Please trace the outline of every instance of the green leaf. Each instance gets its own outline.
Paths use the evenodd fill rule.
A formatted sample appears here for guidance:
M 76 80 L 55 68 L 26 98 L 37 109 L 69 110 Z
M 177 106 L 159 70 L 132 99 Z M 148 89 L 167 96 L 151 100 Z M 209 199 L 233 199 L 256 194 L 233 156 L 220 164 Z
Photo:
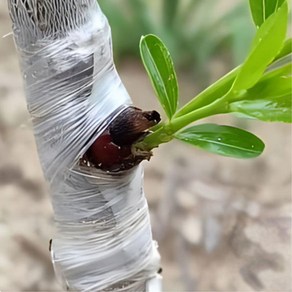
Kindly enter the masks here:
M 201 107 L 203 107 L 211 103 L 220 98 L 230 91 L 230 89 L 238 73 L 239 67 L 237 67 L 211 85 L 200 93 L 194 98 L 189 101 L 186 105 L 179 109 L 175 115 L 175 117 L 179 117 L 187 114 Z
M 280 60 L 273 64 L 256 85 L 250 89 L 243 95 L 241 96 L 241 100 L 230 103 L 229 108 L 230 112 L 235 112 L 267 122 L 291 122 L 292 111 L 291 107 L 292 93 L 292 67 L 291 60 L 287 60 L 287 62 L 280 62 Z
M 224 126 L 213 124 L 203 124 L 201 125 L 195 126 L 187 128 L 176 134 L 175 133 L 175 138 L 185 142 L 201 148 L 210 152 L 224 156 L 239 158 L 253 158 L 259 156 L 263 152 L 264 148 L 264 143 L 257 137 L 253 134 L 244 130 L 237 128 L 229 126 Z
M 148 35 L 141 38 L 140 45 L 140 53 L 145 67 L 156 93 L 159 100 L 169 119 L 171 119 L 177 109 L 178 103 L 178 87 L 176 75 L 173 64 L 170 54 L 168 50 L 161 40 L 157 37 L 153 35 Z
M 234 91 L 238 91 L 248 89 L 254 85 L 262 76 L 267 66 L 271 63 L 282 47 L 285 39 L 287 27 L 288 13 L 287 3 L 285 2 L 277 12 L 276 12 L 267 19 L 258 30 L 252 45 L 252 49 L 247 58 L 243 64 L 235 80 L 232 89 Z
M 230 104 L 230 111 L 237 112 L 241 113 L 247 116 L 251 117 L 267 122 L 282 122 L 291 123 L 292 121 L 291 99 L 292 99 L 291 93 L 275 98 L 263 99 L 249 100 L 245 100 L 234 102 Z
M 265 20 L 272 14 L 282 5 L 285 0 L 249 0 L 249 3 L 252 15 L 254 22 L 257 27 L 260 27 Z
M 281 50 L 276 57 L 274 61 L 286 56 L 292 53 L 292 38 L 288 38 L 285 42 Z M 290 62 L 291 60 L 291 55 L 290 57 Z
M 270 78 L 270 76 L 276 75 L 274 76 L 284 75 L 289 76 L 287 75 L 292 75 L 292 54 L 290 54 L 285 56 L 280 59 L 275 60 L 272 64 L 269 65 L 265 73 L 261 79 L 262 80 L 266 78 Z
M 292 92 L 291 64 L 289 64 L 284 67 L 279 68 L 264 75 L 262 79 L 253 87 L 247 91 L 245 99 L 256 99 L 263 98 L 263 99 L 271 97 L 274 98 L 288 94 Z

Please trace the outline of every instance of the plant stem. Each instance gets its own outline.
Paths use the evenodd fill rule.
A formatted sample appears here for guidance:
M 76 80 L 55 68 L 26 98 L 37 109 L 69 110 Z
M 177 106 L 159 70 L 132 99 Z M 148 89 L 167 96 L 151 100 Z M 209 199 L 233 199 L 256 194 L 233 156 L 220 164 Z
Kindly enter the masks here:
M 210 86 L 200 93 L 198 95 L 185 105 L 179 110 L 177 112 L 174 116 L 174 118 L 180 117 L 185 115 L 198 109 L 214 102 L 217 98 L 221 98 L 223 96 L 228 92 L 231 87 L 236 76 L 240 68 L 239 66 L 234 69 L 228 73 L 216 82 Z
M 136 144 L 134 148 L 144 151 L 144 150 L 149 151 L 154 148 L 159 146 L 161 144 L 166 143 L 173 139 L 173 136 L 176 132 L 190 124 L 200 119 L 210 116 L 228 112 L 228 105 L 227 101 L 234 99 L 234 92 L 230 91 L 230 90 L 240 68 L 240 66 L 238 66 L 199 94 L 193 99 L 179 110 L 175 114 L 172 119 L 164 123 L 159 124 L 152 129 L 154 132 L 147 136 L 143 141 Z
M 144 150 L 150 150 L 156 147 L 161 144 L 166 143 L 173 139 L 173 136 L 176 132 L 190 124 L 200 119 L 213 115 L 219 114 L 226 113 L 228 104 L 226 101 L 230 98 L 231 94 L 227 93 L 226 95 L 221 98 L 214 101 L 214 102 L 196 110 L 188 113 L 182 116 L 174 118 L 164 124 L 163 124 L 141 142 L 135 145 L 137 149 Z
M 182 116 L 175 118 L 170 122 L 173 133 L 174 133 L 185 127 L 193 122 L 206 117 L 209 116 L 227 112 L 227 108 L 225 100 L 227 100 L 226 99 L 225 95 L 223 98 L 217 100 L 210 104 Z

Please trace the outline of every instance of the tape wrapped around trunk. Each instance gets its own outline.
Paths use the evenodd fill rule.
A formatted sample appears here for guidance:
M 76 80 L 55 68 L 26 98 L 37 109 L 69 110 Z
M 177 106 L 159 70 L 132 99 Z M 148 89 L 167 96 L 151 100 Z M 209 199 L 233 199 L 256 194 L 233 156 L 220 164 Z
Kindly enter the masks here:
M 8 0 L 14 35 L 24 81 L 28 110 L 31 116 L 40 161 L 46 179 L 49 183 L 57 230 L 52 246 L 52 252 L 55 268 L 70 290 L 89 291 L 107 290 L 124 291 L 145 291 L 149 279 L 156 277 L 160 259 L 155 242 L 153 243 L 148 209 L 143 190 L 143 170 L 140 165 L 127 171 L 111 173 L 80 165 L 79 160 L 91 144 L 107 127 L 113 118 L 131 104 L 131 100 L 119 77 L 113 64 L 110 26 L 95 0 Z

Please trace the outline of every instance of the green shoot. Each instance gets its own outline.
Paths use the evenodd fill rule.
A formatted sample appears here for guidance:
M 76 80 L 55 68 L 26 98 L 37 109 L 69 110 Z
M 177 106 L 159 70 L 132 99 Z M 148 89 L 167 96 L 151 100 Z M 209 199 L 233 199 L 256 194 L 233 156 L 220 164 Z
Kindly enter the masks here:
M 259 156 L 264 151 L 264 143 L 253 134 L 238 128 L 211 124 L 203 124 L 187 127 L 200 119 L 219 114 L 238 113 L 260 120 L 268 122 L 291 122 L 291 92 L 292 88 L 291 67 L 291 39 L 286 40 L 286 35 L 288 23 L 288 6 L 286 1 L 264 0 L 252 0 L 250 4 L 251 13 L 257 29 L 250 51 L 243 63 L 203 91 L 181 108 L 177 110 L 178 102 L 178 87 L 176 75 L 170 53 L 161 40 L 153 35 L 148 35 L 141 38 L 140 45 L 141 58 L 154 88 L 159 101 L 168 118 L 152 129 L 152 133 L 134 146 L 140 150 L 150 150 L 173 139 L 177 139 L 201 148 L 210 152 L 225 156 L 240 158 L 251 158 Z

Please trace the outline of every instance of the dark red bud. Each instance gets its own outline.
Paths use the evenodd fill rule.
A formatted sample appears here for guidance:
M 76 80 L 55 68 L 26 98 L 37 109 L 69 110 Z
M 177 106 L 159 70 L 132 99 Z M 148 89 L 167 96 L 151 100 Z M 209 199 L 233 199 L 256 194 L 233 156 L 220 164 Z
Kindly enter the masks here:
M 132 145 L 141 139 L 149 133 L 147 130 L 158 123 L 160 120 L 160 116 L 158 112 L 154 111 L 146 111 L 144 112 L 140 109 L 133 107 L 128 107 L 113 120 L 106 131 L 94 141 L 85 154 L 81 161 L 83 165 L 91 166 L 93 164 L 94 166 L 105 170 L 116 171 L 128 169 L 136 165 L 144 159 L 149 159 L 151 155 L 151 151 L 138 156 L 132 152 Z
M 86 153 L 87 159 L 97 167 L 110 170 L 119 166 L 123 161 L 127 157 L 131 155 L 131 147 L 121 147 L 113 143 L 111 137 L 109 133 L 105 133 L 98 137 L 90 147 Z

